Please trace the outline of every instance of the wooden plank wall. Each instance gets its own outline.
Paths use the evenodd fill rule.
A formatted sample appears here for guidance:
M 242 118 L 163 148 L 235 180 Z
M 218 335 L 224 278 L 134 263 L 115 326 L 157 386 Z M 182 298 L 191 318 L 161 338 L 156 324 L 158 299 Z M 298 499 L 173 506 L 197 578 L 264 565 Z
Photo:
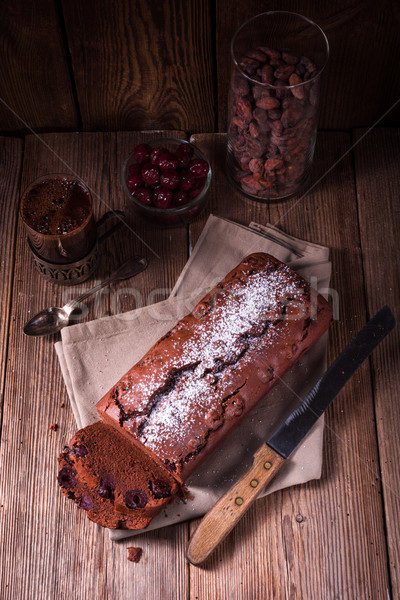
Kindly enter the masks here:
M 0 133 L 23 135 L 31 129 L 38 131 L 110 131 L 164 128 L 198 132 L 225 131 L 230 64 L 229 44 L 233 33 L 242 22 L 260 12 L 277 9 L 298 12 L 316 21 L 327 34 L 331 49 L 330 61 L 324 75 L 324 89 L 320 123 L 320 129 L 348 130 L 353 127 L 368 127 L 377 121 L 400 97 L 400 70 L 394 67 L 400 62 L 400 36 L 399 32 L 400 6 L 397 0 L 342 0 L 332 3 L 309 0 L 249 0 L 245 2 L 222 0 L 163 0 L 159 2 L 144 0 L 85 0 L 3 0 L 0 7 Z M 387 125 L 400 125 L 400 101 L 380 123 Z
M 30 127 L 37 131 L 52 130 L 76 129 L 79 125 L 73 91 L 73 78 L 69 71 L 68 62 L 62 31 L 62 20 L 53 0 L 4 0 L 0 5 L 0 131 L 12 133 L 28 133 Z

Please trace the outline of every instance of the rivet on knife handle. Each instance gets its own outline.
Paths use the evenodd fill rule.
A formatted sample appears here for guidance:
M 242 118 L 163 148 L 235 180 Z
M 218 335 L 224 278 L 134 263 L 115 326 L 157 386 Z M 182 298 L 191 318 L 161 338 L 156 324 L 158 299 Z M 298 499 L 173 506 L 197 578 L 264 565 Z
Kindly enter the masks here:
M 221 497 L 210 512 L 204 517 L 191 539 L 187 553 L 187 558 L 192 564 L 197 565 L 203 562 L 229 533 L 259 495 L 267 483 L 272 480 L 283 464 L 285 459 L 265 444 L 254 454 L 254 461 L 250 468 L 228 491 L 225 495 Z

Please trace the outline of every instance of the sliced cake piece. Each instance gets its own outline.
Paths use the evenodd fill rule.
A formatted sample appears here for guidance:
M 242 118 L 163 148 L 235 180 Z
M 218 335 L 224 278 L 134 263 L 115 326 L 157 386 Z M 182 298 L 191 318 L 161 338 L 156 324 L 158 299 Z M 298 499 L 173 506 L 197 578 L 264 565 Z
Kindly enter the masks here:
M 58 482 L 64 494 L 75 501 L 91 520 L 107 528 L 138 529 L 146 527 L 153 517 L 158 513 L 177 496 L 182 497 L 185 493 L 183 488 L 166 468 L 156 462 L 138 447 L 109 426 L 101 422 L 97 422 L 78 431 L 59 457 L 59 465 Z

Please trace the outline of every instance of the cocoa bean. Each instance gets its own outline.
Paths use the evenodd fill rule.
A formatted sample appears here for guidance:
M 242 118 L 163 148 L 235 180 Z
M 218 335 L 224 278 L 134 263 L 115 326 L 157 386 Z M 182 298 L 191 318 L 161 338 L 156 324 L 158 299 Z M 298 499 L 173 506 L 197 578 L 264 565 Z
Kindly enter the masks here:
M 250 155 L 246 154 L 242 154 L 238 157 L 237 158 L 238 162 L 242 170 L 247 171 L 249 166 L 250 160 L 252 160 Z
M 263 189 L 263 186 L 252 176 L 254 175 L 247 175 L 241 179 L 243 186 L 247 187 L 249 191 L 259 191 Z
M 248 152 L 250 154 L 251 158 L 257 158 L 261 157 L 264 151 L 265 147 L 261 142 L 260 140 L 248 136 L 245 141 L 244 151 Z
M 269 157 L 275 157 L 279 155 L 280 154 L 278 146 L 272 143 L 270 143 L 267 147 L 266 152 Z
M 249 125 L 249 131 L 250 135 L 254 138 L 256 138 L 259 136 L 260 132 L 260 128 L 258 124 L 254 121 L 251 121 Z
M 299 86 L 291 89 L 291 94 L 298 99 L 303 100 L 304 98 L 304 91 L 303 86 Z M 301 83 L 302 83 L 302 80 L 298 74 L 294 73 L 292 73 L 289 78 L 289 83 L 292 87 L 292 85 L 296 85 L 296 86 Z
M 288 64 L 292 65 L 296 65 L 299 59 L 298 58 L 298 57 L 285 51 L 283 51 L 282 54 L 282 59 Z
M 279 59 L 281 58 L 281 54 L 279 50 L 269 48 L 269 47 L 260 46 L 258 49 L 260 50 L 271 59 Z
M 273 109 L 275 110 L 268 110 L 268 115 L 269 119 L 274 120 L 280 119 L 282 114 L 282 111 L 278 109 Z
M 239 131 L 241 131 L 247 128 L 247 125 L 244 120 L 238 117 L 239 116 L 234 116 L 232 119 L 232 124 L 236 126 L 237 127 Z
M 244 59 L 243 57 L 239 63 L 239 64 L 242 70 L 249 75 L 254 75 L 256 72 L 259 65 L 258 61 L 255 60 L 250 58 L 244 57 Z
M 264 130 L 269 127 L 268 115 L 266 111 L 260 108 L 255 108 L 253 114 L 254 119 L 258 122 L 260 128 Z
M 268 64 L 266 64 L 262 67 L 261 72 L 261 82 L 269 84 L 273 84 L 274 78 L 274 70 L 272 66 Z
M 280 67 L 284 67 L 286 64 L 282 59 L 278 58 L 271 58 L 270 60 L 270 64 L 276 69 Z
M 247 53 L 247 57 L 255 60 L 262 64 L 266 62 L 267 62 L 268 59 L 266 54 L 260 49 L 255 49 L 257 50 L 252 50 L 248 52 Z
M 273 84 L 277 89 L 275 90 L 275 94 L 278 99 L 284 99 L 287 94 L 286 85 L 284 81 L 277 79 L 275 79 Z
M 283 129 L 283 125 L 281 120 L 276 120 L 271 122 L 271 129 L 275 135 L 276 134 L 278 136 L 282 134 Z
M 249 161 L 249 169 L 254 173 L 263 173 L 264 168 L 264 164 L 262 159 L 255 158 Z
M 266 95 L 262 95 L 256 102 L 256 106 L 265 110 L 271 110 L 279 107 L 280 103 L 278 99 Z
M 277 68 L 274 73 L 275 78 L 279 80 L 288 80 L 291 74 L 295 72 L 295 67 L 292 65 L 285 65 Z
M 265 87 L 261 85 L 254 85 L 252 89 L 252 95 L 254 100 L 256 101 L 262 96 L 272 96 L 272 90 Z
M 284 163 L 283 162 L 280 158 L 270 158 L 265 161 L 264 166 L 265 170 L 268 171 L 281 168 L 282 167 Z
M 239 97 L 236 102 L 236 110 L 237 116 L 247 123 L 251 122 L 252 114 L 252 110 L 251 103 L 248 98 L 244 97 Z
M 288 128 L 292 127 L 298 123 L 302 116 L 301 111 L 296 108 L 297 107 L 292 106 L 285 109 L 282 115 L 281 122 L 284 128 Z
M 307 70 L 310 74 L 314 73 L 317 69 L 316 65 L 307 57 L 303 56 L 300 59 L 300 64 L 303 64 Z

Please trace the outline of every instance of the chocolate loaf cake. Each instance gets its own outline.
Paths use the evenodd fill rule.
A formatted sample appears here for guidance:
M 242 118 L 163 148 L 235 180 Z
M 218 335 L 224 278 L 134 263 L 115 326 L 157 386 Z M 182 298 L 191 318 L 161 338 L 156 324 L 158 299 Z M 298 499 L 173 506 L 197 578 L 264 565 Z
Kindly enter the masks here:
M 156 461 L 161 461 L 179 482 L 184 482 L 199 465 L 289 369 L 315 342 L 330 327 L 332 316 L 331 309 L 323 297 L 312 290 L 305 280 L 286 265 L 269 255 L 257 253 L 247 257 L 197 305 L 195 309 L 154 345 L 138 363 L 129 370 L 96 405 L 102 420 L 115 428 Z
M 91 520 L 107 528 L 138 529 L 146 527 L 153 517 L 161 511 L 174 497 L 181 494 L 181 487 L 166 469 L 157 465 L 156 461 L 147 458 L 146 454 L 110 427 L 101 422 L 97 422 L 77 432 L 58 459 L 60 468 L 58 475 L 58 482 L 64 494 L 75 501 L 80 509 L 83 509 Z
M 105 527 L 135 529 L 146 527 L 152 518 L 175 497 L 185 497 L 185 480 L 302 355 L 329 327 L 332 317 L 329 305 L 306 281 L 287 266 L 269 255 L 258 253 L 247 257 L 232 271 L 185 317 L 150 349 L 140 361 L 128 371 L 98 403 L 97 408 L 102 421 L 80 430 L 59 458 L 60 470 L 58 480 L 63 492 L 85 510 L 89 518 Z

